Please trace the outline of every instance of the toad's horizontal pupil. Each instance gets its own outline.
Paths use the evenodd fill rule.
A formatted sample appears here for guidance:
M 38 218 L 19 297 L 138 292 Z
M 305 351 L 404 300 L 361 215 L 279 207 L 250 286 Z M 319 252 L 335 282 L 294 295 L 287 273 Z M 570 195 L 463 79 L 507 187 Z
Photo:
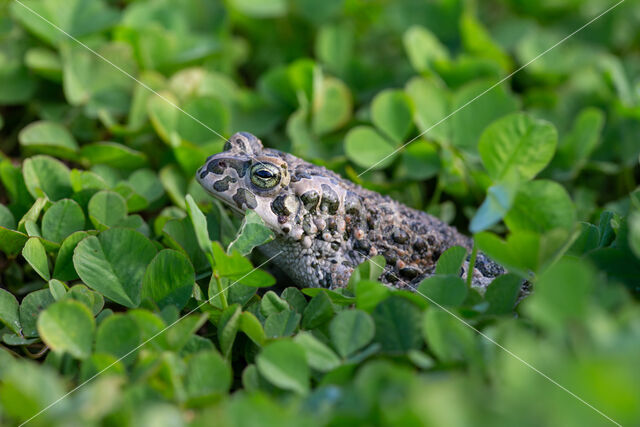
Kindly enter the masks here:
M 262 169 L 255 172 L 256 175 L 261 178 L 269 178 L 273 177 L 273 174 L 269 171 L 265 169 Z

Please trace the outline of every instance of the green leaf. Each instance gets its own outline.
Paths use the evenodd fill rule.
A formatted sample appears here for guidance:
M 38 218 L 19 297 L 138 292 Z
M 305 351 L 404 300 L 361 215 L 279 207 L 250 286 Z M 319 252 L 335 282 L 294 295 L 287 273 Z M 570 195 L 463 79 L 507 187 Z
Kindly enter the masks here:
M 19 307 L 18 302 L 14 295 L 0 287 L 0 322 L 11 329 L 15 334 L 20 334 L 21 326 L 19 315 Z
M 79 381 L 89 381 L 94 375 L 106 375 L 104 376 L 112 375 L 116 376 L 125 375 L 126 369 L 122 363 L 113 356 L 108 354 L 95 353 L 81 362 Z
M 61 41 L 66 40 L 68 36 L 81 37 L 105 30 L 117 22 L 118 12 L 110 7 L 100 0 L 74 0 L 68 1 L 51 0 L 42 2 L 31 1 L 27 3 L 34 12 L 18 4 L 11 4 L 11 12 L 21 23 L 37 36 L 49 44 L 55 46 Z
M 49 289 L 53 297 L 56 301 L 60 300 L 64 297 L 67 292 L 67 286 L 62 282 L 56 279 L 50 279 L 48 285 L 49 285 Z
M 20 309 L 20 322 L 22 326 L 22 334 L 26 337 L 34 337 L 39 335 L 36 326 L 39 313 L 55 301 L 48 288 L 28 293 L 21 302 Z
M 519 276 L 508 273 L 498 277 L 491 282 L 487 288 L 484 299 L 489 303 L 489 307 L 486 312 L 488 314 L 494 314 L 498 315 L 505 314 L 509 314 L 513 312 L 523 281 Z
M 232 383 L 232 371 L 228 363 L 215 351 L 201 351 L 186 360 L 187 369 L 185 376 L 185 387 L 187 395 L 191 401 L 197 399 L 198 401 L 207 400 L 227 393 L 231 387 Z
M 64 300 L 53 303 L 40 314 L 37 324 L 38 331 L 40 336 L 43 340 L 53 351 L 60 352 L 67 352 L 76 358 L 83 359 L 87 358 L 91 353 L 91 349 L 95 327 L 94 319 L 90 310 L 84 305 L 78 302 L 70 300 Z
M 487 196 L 478 210 L 472 219 L 469 228 L 474 233 L 486 230 L 499 222 L 509 211 L 513 204 L 517 189 L 516 182 L 509 182 L 501 184 L 493 184 L 487 191 Z
M 36 237 L 31 237 L 26 243 L 22 251 L 22 255 L 36 272 L 47 282 L 50 278 L 48 260 L 46 251 L 40 239 Z
M 449 53 L 446 47 L 440 42 L 436 36 L 427 29 L 421 26 L 412 26 L 404 33 L 403 38 L 404 47 L 407 52 L 410 61 L 414 69 L 418 72 L 429 72 L 434 63 L 442 61 L 447 61 L 449 58 Z
M 138 325 L 135 320 L 130 317 L 123 314 L 116 313 L 103 320 L 98 327 L 96 335 L 95 351 L 112 355 L 121 360 L 126 365 L 131 365 L 135 361 L 138 351 L 137 346 L 142 342 Z
M 267 227 L 261 217 L 254 210 L 247 210 L 243 219 L 242 224 L 235 239 L 229 245 L 227 249 L 227 253 L 231 254 L 234 250 L 243 255 L 248 255 L 255 247 L 272 241 L 275 237 L 273 231 Z
M 435 274 L 444 275 L 459 275 L 464 261 L 467 255 L 467 249 L 460 246 L 454 246 L 449 248 L 444 252 L 443 252 L 438 260 L 436 267 Z
M 146 165 L 147 162 L 145 154 L 118 143 L 112 142 L 99 142 L 83 145 L 80 150 L 80 156 L 85 159 L 92 165 L 102 164 L 118 169 L 127 169 L 127 170 L 140 168 Z
M 271 18 L 285 15 L 287 11 L 287 2 L 284 0 L 267 0 L 256 2 L 249 0 L 231 0 L 230 3 L 233 8 L 248 16 L 256 18 Z
M 294 342 L 303 348 L 305 352 L 307 361 L 310 367 L 321 372 L 328 372 L 338 367 L 341 363 L 340 358 L 326 345 L 315 337 L 309 332 L 301 332 L 294 337 Z
M 187 218 L 183 218 L 178 220 L 168 220 L 163 227 L 162 232 L 163 240 L 166 245 L 170 247 L 183 252 L 188 255 L 195 269 L 199 271 L 209 266 L 206 256 L 199 248 L 194 230 L 191 221 Z
M 208 143 L 214 142 L 218 142 L 220 137 L 211 131 L 211 129 L 224 135 L 228 134 L 229 120 L 229 113 L 224 103 L 215 97 L 208 96 L 206 97 L 194 97 L 189 100 L 181 107 L 192 116 L 198 118 L 202 123 L 197 122 L 186 114 L 179 114 L 177 118 L 176 129 L 181 138 L 197 145 L 204 146 Z M 175 108 L 170 105 L 169 108 Z
M 389 289 L 377 281 L 365 280 L 357 282 L 356 289 L 356 308 L 370 312 L 382 301 L 387 298 L 390 293 Z
M 84 230 L 85 218 L 81 207 L 75 201 L 68 199 L 63 199 L 54 203 L 45 213 L 42 219 L 42 234 L 45 239 L 58 243 L 62 243 L 65 238 L 77 231 Z
M 60 83 L 62 79 L 62 65 L 58 54 L 55 52 L 46 48 L 35 47 L 30 49 L 26 52 L 25 59 L 25 64 L 32 70 L 44 78 Z
M 207 322 L 209 315 L 205 313 L 198 315 L 186 315 L 177 319 L 174 323 L 167 325 L 166 333 L 166 344 L 167 348 L 175 352 L 178 352 L 185 347 L 185 346 L 198 330 Z
M 218 336 L 220 347 L 225 358 L 229 358 L 238 331 L 240 326 L 240 318 L 242 311 L 239 304 L 234 304 L 227 307 L 223 312 L 218 323 Z
M 161 182 L 155 173 L 149 169 L 138 169 L 129 176 L 127 182 L 136 193 L 144 197 L 148 203 L 154 203 L 164 195 L 164 190 Z
M 406 179 L 413 180 L 425 180 L 435 176 L 440 169 L 441 165 L 440 157 L 438 151 L 437 144 L 420 139 L 405 147 L 401 152 L 401 161 L 395 172 L 395 178 L 402 180 Z
M 353 289 L 361 280 L 376 281 L 384 272 L 384 268 L 386 264 L 386 261 L 382 255 L 377 255 L 368 259 L 357 266 L 352 273 L 349 279 L 348 289 Z
M 74 250 L 79 242 L 89 235 L 86 231 L 79 231 L 70 235 L 62 241 L 62 244 L 59 250 L 55 261 L 55 265 L 53 273 L 53 277 L 62 281 L 69 281 L 79 278 L 74 267 L 72 258 Z
M 623 250 L 611 247 L 597 249 L 587 254 L 587 258 L 601 271 L 606 273 L 610 280 L 624 284 L 631 290 L 637 290 L 637 278 L 640 277 L 640 264 L 634 254 L 627 250 Z
M 116 302 L 130 308 L 136 307 L 140 304 L 142 283 L 146 267 L 156 254 L 156 248 L 154 244 L 141 234 L 131 229 L 112 228 L 101 233 L 97 236 L 90 236 L 81 241 L 76 247 L 73 257 L 73 263 L 80 278 L 90 287 Z
M 366 168 L 373 167 L 373 169 L 381 169 L 389 166 L 395 157 L 394 151 L 396 147 L 390 142 L 382 136 L 374 129 L 368 126 L 357 126 L 349 131 L 345 137 L 344 147 L 345 153 L 349 160 L 359 166 Z
M 376 95 L 371 104 L 371 113 L 372 121 L 378 129 L 385 133 L 389 138 L 401 144 L 407 136 L 412 127 L 412 107 L 410 98 L 401 90 L 385 90 Z
M 306 357 L 305 350 L 299 345 L 289 340 L 279 340 L 269 344 L 263 348 L 256 358 L 256 365 L 261 375 L 274 385 L 286 390 L 290 390 L 300 394 L 306 394 L 309 389 L 309 381 L 310 373 Z
M 600 234 L 598 228 L 592 224 L 581 222 L 579 224 L 581 232 L 567 252 L 568 255 L 581 256 L 597 248 L 600 240 Z
M 509 270 L 516 273 L 522 277 L 527 277 L 530 269 L 537 270 L 537 253 L 539 246 L 539 237 L 533 233 L 529 232 L 522 232 L 509 235 L 506 240 L 502 240 L 497 236 L 488 232 L 480 232 L 475 235 L 474 239 L 479 249 Z
M 333 72 L 341 76 L 352 58 L 354 43 L 355 33 L 352 27 L 346 23 L 342 23 L 332 24 L 330 23 L 323 26 L 319 29 L 315 44 L 315 53 L 320 62 Z M 318 5 L 320 4 L 314 1 L 314 4 Z M 323 5 L 328 4 L 325 1 Z
M 44 409 L 53 402 L 62 399 L 67 389 L 63 379 L 52 369 L 47 369 L 26 360 L 17 360 L 6 364 L 3 359 L 3 379 L 0 388 L 0 399 L 3 409 L 3 417 L 10 417 L 14 420 L 19 420 L 24 423 Z M 44 412 L 39 422 L 44 424 L 52 422 L 51 413 Z
M 91 221 L 98 230 L 104 230 L 117 225 L 125 220 L 127 213 L 127 209 L 126 202 L 122 196 L 117 193 L 112 191 L 105 190 L 97 193 L 90 199 L 88 206 L 89 217 Z
M 63 90 L 68 103 L 74 106 L 81 106 L 89 117 L 116 115 L 122 115 L 128 112 L 132 90 L 137 82 L 121 71 L 123 70 L 130 75 L 137 75 L 137 67 L 132 46 L 122 42 L 110 42 L 94 45 L 93 51 L 88 50 L 74 41 L 67 39 L 60 46 L 60 51 L 63 67 Z
M 49 121 L 37 121 L 30 124 L 21 130 L 18 136 L 21 145 L 25 148 L 32 152 L 52 155 L 63 158 L 75 160 L 78 149 L 78 145 L 71 133 L 63 126 L 57 123 Z
M 430 277 L 423 280 L 418 287 L 417 292 L 429 300 L 429 302 L 434 302 L 442 306 L 449 306 L 453 307 L 460 306 L 466 298 L 467 294 L 467 287 L 464 281 L 458 275 L 443 275 Z
M 1 251 L 10 256 L 14 256 L 22 250 L 29 237 L 27 235 L 20 232 L 8 229 L 4 227 L 0 226 L 0 251 Z
M 252 341 L 258 345 L 262 346 L 266 339 L 266 335 L 262 325 L 258 319 L 250 312 L 246 311 L 241 313 L 240 318 L 240 322 L 239 329 L 247 335 Z
M 557 228 L 572 229 L 576 218 L 575 208 L 566 190 L 556 182 L 544 180 L 538 180 L 522 184 L 515 198 L 513 206 L 504 219 L 506 224 L 511 231 L 524 230 L 542 233 Z
M 170 199 L 179 207 L 186 210 L 185 196 L 187 191 L 187 182 L 179 170 L 175 165 L 168 165 L 161 169 L 159 173 L 159 178 Z
M 46 196 L 51 200 L 55 201 L 72 196 L 72 191 L 68 168 L 62 163 L 51 157 L 42 155 L 38 155 L 27 158 L 23 164 L 23 173 L 25 184 L 30 194 L 35 198 Z
M 501 118 L 490 125 L 483 133 L 480 139 L 478 149 L 484 165 L 488 173 L 494 180 L 513 179 L 529 180 L 539 173 L 550 161 L 554 154 L 557 142 L 557 132 L 552 124 L 518 113 Z
M 494 82 L 481 80 L 473 82 L 464 86 L 454 94 L 451 107 L 450 127 L 452 131 L 452 141 L 453 145 L 475 154 L 478 148 L 490 176 L 496 180 L 501 180 L 505 175 L 494 175 L 487 164 L 483 150 L 488 151 L 493 143 L 499 144 L 493 150 L 504 155 L 508 155 L 501 146 L 517 145 L 517 136 L 502 130 L 497 134 L 489 133 L 489 129 L 494 129 L 493 121 L 499 119 L 496 123 L 501 122 L 506 119 L 502 117 L 517 110 L 519 101 L 501 85 L 492 88 Z M 506 142 L 502 144 L 495 142 L 496 137 L 501 137 Z M 487 135 L 491 142 L 483 142 L 482 135 Z M 491 165 L 494 169 L 493 164 L 501 165 L 497 159 Z M 499 157 L 504 161 L 507 157 Z M 491 123 L 491 127 L 485 130 Z
M 260 311 L 266 318 L 275 313 L 278 313 L 285 310 L 289 310 L 290 308 L 288 303 L 277 295 L 274 291 L 267 291 L 262 298 L 260 305 Z
M 304 310 L 307 304 L 307 300 L 299 289 L 294 287 L 288 287 L 281 293 L 280 297 L 288 302 L 289 306 L 294 310 L 299 313 L 303 313 Z
M 333 304 L 348 306 L 355 302 L 355 298 L 351 296 L 344 294 L 342 288 L 335 291 L 333 290 L 321 288 L 303 288 L 302 293 L 307 296 L 314 297 L 321 293 L 325 293 Z
M 101 311 L 104 305 L 104 299 L 102 295 L 97 292 L 92 291 L 88 289 L 85 285 L 81 284 L 76 284 L 70 288 L 68 292 L 64 296 L 64 298 L 76 300 L 84 304 L 96 315 Z
M 562 169 L 559 171 L 554 171 L 554 177 L 561 179 L 575 178 L 578 174 L 586 165 L 590 157 L 600 142 L 600 137 L 605 121 L 604 113 L 597 108 L 589 107 L 582 110 L 574 122 L 571 132 L 562 140 L 558 146 L 558 151 L 552 162 L 552 166 Z
M 35 200 L 35 201 L 28 210 L 23 216 L 20 220 L 18 224 L 18 230 L 21 232 L 26 232 L 26 224 L 29 223 L 35 224 L 38 221 L 43 209 L 51 203 L 46 197 L 41 197 Z
M 206 219 L 204 215 L 197 205 L 192 196 L 188 194 L 185 199 L 187 212 L 194 228 L 198 244 L 203 252 L 211 257 L 210 262 L 213 262 L 214 256 L 212 246 L 209 237 Z
M 508 71 L 512 66 L 511 59 L 504 51 L 501 46 L 497 44 L 493 41 L 489 32 L 479 20 L 472 13 L 464 13 L 461 18 L 460 27 L 464 49 L 477 57 L 489 59 L 499 64 L 503 70 Z
M 15 230 L 17 224 L 16 223 L 14 216 L 10 210 L 4 205 L 0 203 L 0 227 L 2 227 L 11 230 Z
M 424 337 L 433 353 L 443 362 L 467 361 L 473 361 L 473 359 L 479 357 L 479 350 L 478 345 L 474 337 L 474 331 L 449 313 L 448 313 L 434 307 L 428 309 L 425 314 L 423 324 Z
M 321 136 L 339 129 L 348 123 L 351 118 L 353 105 L 352 97 L 348 87 L 341 81 L 335 78 L 323 76 L 317 72 L 313 82 L 315 83 L 312 109 L 312 128 L 315 135 Z
M 346 310 L 337 314 L 332 320 L 329 327 L 332 345 L 344 359 L 366 345 L 373 339 L 375 332 L 374 320 L 365 312 L 358 310 Z
M 195 280 L 195 273 L 192 265 L 188 258 L 180 252 L 169 249 L 165 249 L 157 253 L 146 269 L 143 281 L 142 290 L 142 298 L 149 298 L 155 302 L 160 309 L 171 305 L 180 310 L 186 305 L 192 293 Z
M 435 140 L 441 142 L 447 142 L 451 140 L 451 133 L 450 122 L 444 118 L 449 115 L 450 107 L 450 96 L 444 88 L 434 79 L 416 78 L 411 79 L 406 85 L 405 90 L 406 94 L 410 97 L 414 105 L 413 114 L 413 118 L 416 125 L 421 132 L 425 132 L 424 137 L 430 140 Z M 421 145 L 419 144 L 412 144 L 408 148 L 414 145 Z
M 280 312 L 270 314 L 267 318 L 264 324 L 264 330 L 267 338 L 276 338 L 290 336 L 296 331 L 300 322 L 301 316 L 299 313 L 291 310 L 284 310 Z
M 421 317 L 420 312 L 417 307 L 406 299 L 398 296 L 391 296 L 378 304 L 372 314 L 375 325 L 375 342 L 380 343 L 384 351 L 391 353 L 405 353 L 413 349 L 419 349 L 422 345 L 422 341 L 420 329 L 421 321 Z
M 331 301 L 326 292 L 320 292 L 317 296 L 313 297 L 305 309 L 302 318 L 302 327 L 305 329 L 313 329 L 329 321 L 333 316 L 335 312 Z
M 533 318 L 542 324 L 550 328 L 560 327 L 570 320 L 577 320 L 589 314 L 589 297 L 595 285 L 594 279 L 596 274 L 591 265 L 580 259 L 565 257 L 542 273 L 534 284 L 535 292 L 523 302 L 523 309 Z
M 126 207 L 128 212 L 137 212 L 149 207 L 149 203 L 148 200 L 138 193 L 126 182 L 120 181 L 113 189 L 114 193 L 115 192 L 124 198 L 126 203 Z

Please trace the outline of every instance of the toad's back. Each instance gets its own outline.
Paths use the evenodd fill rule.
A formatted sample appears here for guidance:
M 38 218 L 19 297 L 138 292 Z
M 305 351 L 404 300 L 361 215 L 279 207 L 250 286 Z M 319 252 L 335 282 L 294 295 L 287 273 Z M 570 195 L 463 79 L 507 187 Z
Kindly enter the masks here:
M 387 264 L 380 280 L 396 287 L 411 287 L 425 277 L 433 273 L 438 258 L 447 248 L 457 245 L 470 249 L 470 239 L 431 215 L 405 206 L 387 197 L 361 187 L 324 168 L 307 162 L 292 155 L 271 149 L 265 149 L 257 138 L 247 133 L 237 133 L 225 144 L 225 151 L 210 157 L 198 172 L 197 179 L 210 194 L 240 212 L 250 209 L 254 210 L 276 234 L 276 240 L 260 247 L 268 256 L 283 252 L 273 259 L 299 286 L 332 288 L 345 286 L 353 269 L 361 262 L 377 254 L 384 256 Z M 479 253 L 473 275 L 473 285 L 484 287 L 496 276 L 504 272 L 500 266 Z

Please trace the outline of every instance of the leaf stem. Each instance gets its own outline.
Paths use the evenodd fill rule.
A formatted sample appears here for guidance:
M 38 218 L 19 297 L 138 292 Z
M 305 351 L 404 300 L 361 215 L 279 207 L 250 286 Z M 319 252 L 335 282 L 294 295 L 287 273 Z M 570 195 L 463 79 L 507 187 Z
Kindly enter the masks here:
M 226 296 L 226 290 L 223 288 L 222 283 L 219 276 L 217 271 L 214 270 L 213 274 L 212 274 L 215 280 L 216 284 L 217 292 L 216 296 L 220 297 L 220 301 L 223 309 L 226 309 L 228 306 L 228 304 Z M 211 296 L 210 299 L 212 298 Z

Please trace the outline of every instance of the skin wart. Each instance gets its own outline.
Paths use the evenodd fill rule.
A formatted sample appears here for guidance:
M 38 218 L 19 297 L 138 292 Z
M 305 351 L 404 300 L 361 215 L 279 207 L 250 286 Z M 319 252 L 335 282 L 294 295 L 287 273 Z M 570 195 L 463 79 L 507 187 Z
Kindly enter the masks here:
M 424 212 L 409 208 L 388 197 L 363 188 L 322 167 L 307 162 L 290 154 L 263 147 L 261 141 L 249 133 L 241 132 L 232 136 L 226 144 L 223 152 L 209 157 L 206 162 L 197 172 L 197 180 L 207 192 L 241 214 L 248 209 L 254 210 L 275 233 L 277 239 L 259 248 L 268 256 L 284 251 L 273 261 L 300 287 L 344 288 L 355 266 L 378 253 L 386 259 L 386 267 L 379 279 L 385 284 L 398 288 L 415 287 L 421 280 L 433 274 L 440 255 L 449 247 L 457 245 L 471 250 L 472 240 L 440 220 Z M 483 289 L 497 276 L 505 272 L 503 268 L 479 252 L 472 277 L 472 286 Z M 468 265 L 466 261 L 462 269 L 465 276 Z

